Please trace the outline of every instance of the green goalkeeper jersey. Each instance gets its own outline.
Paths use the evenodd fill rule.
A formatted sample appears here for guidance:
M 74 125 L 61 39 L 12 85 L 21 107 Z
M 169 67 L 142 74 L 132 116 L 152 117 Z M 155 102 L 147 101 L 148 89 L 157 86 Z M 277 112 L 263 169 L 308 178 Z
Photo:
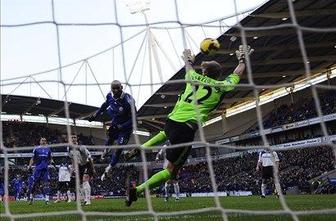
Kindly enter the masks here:
M 185 80 L 190 81 L 196 82 L 199 84 L 194 84 L 194 91 L 191 82 L 187 82 L 186 87 L 184 91 L 180 96 L 172 112 L 168 116 L 168 118 L 177 122 L 185 122 L 189 121 L 197 123 L 198 118 L 203 124 L 207 120 L 208 114 L 217 107 L 217 106 L 221 101 L 223 93 L 233 90 L 235 85 L 239 83 L 240 77 L 235 73 L 230 74 L 226 79 L 222 81 L 218 81 L 203 75 L 198 74 L 195 70 L 191 70 L 186 73 Z M 199 117 L 196 115 L 199 113 Z

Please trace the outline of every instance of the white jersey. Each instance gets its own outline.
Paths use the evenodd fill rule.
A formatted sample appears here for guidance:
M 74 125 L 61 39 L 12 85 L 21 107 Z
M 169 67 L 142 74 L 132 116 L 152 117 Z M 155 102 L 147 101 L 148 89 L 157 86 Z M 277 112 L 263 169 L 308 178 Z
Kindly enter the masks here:
M 73 159 L 74 159 L 75 156 L 77 160 L 79 165 L 85 165 L 88 161 L 89 163 L 89 159 L 91 159 L 91 155 L 89 151 L 83 146 L 80 147 L 80 148 L 70 152 L 69 157 Z
M 70 182 L 71 174 L 71 167 L 69 165 L 63 164 L 62 165 L 61 164 L 59 168 L 58 181 L 61 182 Z
M 267 152 L 262 151 L 264 152 L 260 152 L 259 155 L 258 163 L 261 163 L 263 167 L 272 166 L 274 165 L 274 163 L 272 159 L 272 155 L 273 155 L 275 162 L 279 162 L 279 159 L 277 153 L 274 151 L 270 152 L 266 151 Z

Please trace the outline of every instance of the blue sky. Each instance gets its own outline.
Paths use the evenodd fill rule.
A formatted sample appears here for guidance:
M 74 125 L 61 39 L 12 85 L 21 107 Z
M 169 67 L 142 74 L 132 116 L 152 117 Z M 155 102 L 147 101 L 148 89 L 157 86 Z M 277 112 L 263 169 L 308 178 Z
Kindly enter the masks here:
M 164 22 L 151 28 L 152 37 L 157 43 L 151 53 L 151 60 L 148 51 L 148 45 L 144 44 L 140 51 L 141 43 L 147 40 L 145 18 L 141 13 L 131 14 L 124 0 L 116 0 L 116 4 L 111 0 L 54 0 L 55 22 L 66 24 L 76 24 L 83 23 L 94 24 L 109 23 L 109 25 L 96 25 L 82 26 L 74 25 L 58 26 L 59 34 L 60 60 L 62 66 L 78 61 L 78 63 L 62 69 L 62 77 L 58 70 L 38 75 L 34 74 L 59 67 L 56 27 L 53 23 L 41 24 L 11 28 L 1 26 L 1 78 L 2 84 L 12 83 L 12 85 L 2 85 L 1 92 L 32 96 L 49 97 L 60 100 L 64 99 L 64 90 L 63 85 L 56 82 L 39 84 L 48 92 L 46 93 L 35 83 L 24 84 L 18 87 L 19 83 L 23 81 L 59 81 L 61 77 L 63 82 L 70 84 L 72 82 L 77 85 L 64 89 L 68 90 L 67 96 L 69 101 L 98 106 L 103 102 L 104 98 L 97 85 L 85 86 L 89 84 L 97 84 L 91 72 L 93 72 L 105 95 L 109 90 L 109 83 L 115 79 L 134 85 L 139 84 L 151 84 L 150 60 L 152 67 L 152 82 L 156 84 L 153 88 L 154 92 L 181 67 L 181 61 L 179 56 L 184 48 L 181 32 L 177 24 L 166 22 L 176 20 L 175 0 L 151 0 L 150 9 L 146 13 L 149 23 Z M 1 0 L 1 25 L 9 25 L 48 21 L 52 21 L 52 1 L 40 0 Z M 235 14 L 234 0 L 177 0 L 179 17 L 181 23 L 197 24 L 220 19 Z M 205 37 L 217 37 L 228 28 L 220 29 L 218 21 L 211 24 L 219 27 L 208 28 L 199 26 L 186 29 L 188 47 L 198 54 L 198 44 Z M 127 87 L 126 91 L 134 95 L 138 108 L 152 95 L 150 86 L 133 86 Z M 264 0 L 247 1 L 243 0 L 236 0 L 238 12 L 257 7 L 263 4 Z M 121 41 L 120 30 L 119 26 L 111 24 L 118 21 L 119 25 L 124 26 L 137 24 L 137 27 L 121 27 L 124 40 L 139 34 L 124 43 L 124 62 L 121 47 L 117 46 Z M 114 48 L 94 57 L 90 58 L 84 64 L 82 60 L 113 46 Z M 236 18 L 232 17 L 222 23 L 230 26 L 235 24 Z M 7 79 L 21 77 L 21 78 L 9 81 Z M 32 74 L 33 78 L 26 77 Z

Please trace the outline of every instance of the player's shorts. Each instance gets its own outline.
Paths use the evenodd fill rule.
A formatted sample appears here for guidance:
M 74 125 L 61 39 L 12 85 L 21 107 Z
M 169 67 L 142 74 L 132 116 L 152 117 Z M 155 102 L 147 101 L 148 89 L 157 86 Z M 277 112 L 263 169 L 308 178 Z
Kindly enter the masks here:
M 273 166 L 265 166 L 267 167 L 262 167 L 262 172 L 261 170 L 262 174 L 262 179 L 268 179 L 273 178 Z
M 108 136 L 107 145 L 113 145 L 115 141 L 117 141 L 117 145 L 126 145 L 128 142 L 133 131 L 131 130 L 121 131 L 110 129 L 113 127 L 110 127 L 108 131 Z
M 50 181 L 50 177 L 49 174 L 48 169 L 35 169 L 33 176 L 34 176 L 34 182 L 35 182 L 44 181 L 42 182 Z
M 195 139 L 194 138 L 196 130 L 191 128 L 190 126 L 185 123 L 182 123 L 167 119 L 165 126 L 165 132 L 169 141 L 171 145 L 184 143 L 191 142 Z M 179 167 L 183 165 L 187 159 L 190 153 L 192 147 L 193 146 L 189 145 L 188 146 L 184 146 L 176 148 L 168 148 L 166 151 L 166 159 L 172 163 L 175 165 L 173 166 Z
M 90 162 L 87 162 L 87 163 L 83 165 L 79 165 L 79 174 L 80 182 L 82 182 L 83 178 L 84 175 L 86 174 L 90 176 L 91 177 L 93 176 L 93 172 L 91 167 Z
M 57 187 L 57 189 L 64 192 L 68 190 L 70 185 L 70 181 L 59 181 Z

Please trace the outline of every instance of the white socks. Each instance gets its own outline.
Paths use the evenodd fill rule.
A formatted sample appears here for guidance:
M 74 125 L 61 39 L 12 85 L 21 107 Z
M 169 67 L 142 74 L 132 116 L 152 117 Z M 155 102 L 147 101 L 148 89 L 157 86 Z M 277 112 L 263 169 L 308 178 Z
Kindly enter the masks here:
M 266 184 L 262 183 L 261 186 L 261 193 L 264 197 L 266 194 Z
M 180 191 L 179 184 L 177 183 L 172 184 L 174 185 L 174 191 L 176 195 L 177 200 L 179 197 Z
M 167 199 L 168 195 L 168 186 L 167 181 L 164 186 L 165 196 Z
M 90 203 L 91 195 L 91 187 L 88 181 L 87 181 L 83 182 L 84 200 L 84 201 Z

